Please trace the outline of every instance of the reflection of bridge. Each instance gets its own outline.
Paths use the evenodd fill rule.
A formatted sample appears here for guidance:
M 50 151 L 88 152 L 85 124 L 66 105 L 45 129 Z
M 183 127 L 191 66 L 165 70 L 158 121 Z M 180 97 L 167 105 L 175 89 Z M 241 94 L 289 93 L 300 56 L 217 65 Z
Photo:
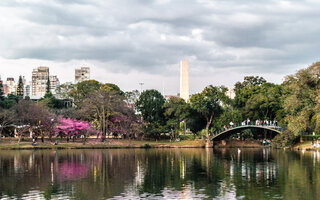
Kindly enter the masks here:
M 272 134 L 273 132 L 273 136 L 279 134 L 281 134 L 281 132 L 283 128 L 278 126 L 272 126 L 254 125 L 242 125 L 244 126 L 239 126 L 229 129 L 226 130 L 219 133 L 215 135 L 211 138 L 213 141 L 217 141 L 222 140 L 230 136 L 235 133 L 237 133 L 240 131 L 247 129 L 258 129 L 270 131 Z

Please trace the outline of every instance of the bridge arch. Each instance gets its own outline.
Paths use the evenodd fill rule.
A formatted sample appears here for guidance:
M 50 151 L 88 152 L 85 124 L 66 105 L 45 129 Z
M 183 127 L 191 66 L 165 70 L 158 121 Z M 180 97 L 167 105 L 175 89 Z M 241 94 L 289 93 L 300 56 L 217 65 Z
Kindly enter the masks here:
M 275 126 L 267 126 L 249 125 L 243 125 L 245 126 L 240 126 L 229 129 L 219 133 L 213 136 L 212 139 L 214 141 L 218 141 L 223 140 L 228 137 L 229 137 L 234 134 L 239 132 L 240 131 L 247 129 L 258 129 L 270 131 L 273 135 L 274 136 L 278 134 L 281 134 L 281 127 Z

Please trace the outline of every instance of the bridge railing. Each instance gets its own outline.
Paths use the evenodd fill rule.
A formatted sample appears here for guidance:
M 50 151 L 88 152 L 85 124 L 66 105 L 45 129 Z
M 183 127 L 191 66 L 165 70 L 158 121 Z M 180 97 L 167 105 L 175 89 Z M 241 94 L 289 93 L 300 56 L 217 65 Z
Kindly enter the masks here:
M 286 130 L 287 127 L 285 126 L 278 126 L 278 124 L 273 124 L 269 125 L 265 124 L 261 124 L 257 125 L 256 122 L 250 122 L 248 125 L 247 122 L 244 126 L 242 123 L 234 123 L 232 127 L 230 125 L 225 128 L 227 129 L 222 128 L 222 129 L 215 130 L 212 136 L 214 136 L 226 131 L 237 128 L 247 126 L 251 126 L 266 127 L 272 129 L 274 129 L 281 132 L 285 130 Z

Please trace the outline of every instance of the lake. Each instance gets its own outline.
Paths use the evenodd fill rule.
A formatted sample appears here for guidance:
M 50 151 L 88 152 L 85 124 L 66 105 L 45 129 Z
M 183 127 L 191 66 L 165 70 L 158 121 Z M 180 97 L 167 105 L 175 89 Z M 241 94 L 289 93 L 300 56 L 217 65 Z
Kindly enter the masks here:
M 120 149 L 98 150 L 44 150 L 0 151 L 0 199 L 7 199 L 136 199 L 268 199 L 320 199 L 320 152 L 307 151 L 303 152 L 284 151 L 268 149 L 198 149 Z

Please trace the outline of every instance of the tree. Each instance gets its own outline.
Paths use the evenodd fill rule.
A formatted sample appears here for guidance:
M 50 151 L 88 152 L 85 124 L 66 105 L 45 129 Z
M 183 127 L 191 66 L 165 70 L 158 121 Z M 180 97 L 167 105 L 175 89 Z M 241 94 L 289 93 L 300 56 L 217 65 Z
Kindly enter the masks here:
M 283 103 L 282 98 L 283 92 L 283 88 L 281 85 L 277 85 L 272 83 L 263 83 L 262 85 L 258 87 L 256 92 L 248 99 L 246 103 L 243 111 L 246 116 L 252 119 L 259 119 L 259 118 L 263 119 L 274 120 L 274 119 L 281 120 L 283 117 Z
M 42 142 L 44 141 L 44 137 L 46 134 L 50 137 L 52 136 L 50 135 L 53 131 L 56 115 L 52 114 L 45 108 L 36 103 L 29 101 L 25 100 L 21 100 L 14 106 L 13 110 L 15 111 L 17 118 L 16 125 L 21 126 L 27 126 L 31 128 L 33 127 L 35 132 L 37 136 L 41 136 Z M 21 133 L 20 136 L 22 136 Z
M 73 84 L 64 83 L 66 84 L 62 84 L 57 87 L 56 91 L 56 95 L 61 99 L 69 99 L 70 97 L 70 95 L 69 95 L 71 91 L 75 89 L 75 85 Z
M 88 81 L 83 81 L 76 84 L 74 86 L 69 92 L 69 94 L 68 94 L 71 99 L 73 99 L 74 103 L 76 106 L 80 106 L 83 100 L 90 96 L 90 94 L 94 92 L 99 90 L 101 88 L 102 84 L 97 81 L 93 80 L 86 80 Z
M 151 123 L 154 122 L 160 122 L 161 124 L 164 122 L 163 107 L 165 100 L 161 93 L 158 91 L 153 89 L 151 90 L 146 90 L 142 92 L 137 102 L 136 101 L 137 110 L 142 113 L 141 114 L 144 120 Z
M 102 85 L 101 88 L 101 89 L 109 92 L 115 94 L 119 95 L 123 95 L 125 94 L 117 85 L 110 83 L 106 83 Z
M 6 109 L 10 109 L 11 108 L 16 104 L 19 102 L 20 98 L 18 96 L 11 94 L 10 93 L 7 97 L 6 96 L 2 102 L 2 105 L 1 106 Z
M 125 100 L 127 104 L 127 105 L 131 105 L 135 106 L 137 101 L 138 101 L 140 94 L 141 93 L 137 90 L 132 90 L 134 91 L 125 92 L 125 94 L 124 94 L 126 98 Z
M 2 80 L 0 80 L 0 105 L 1 107 L 1 103 L 4 99 L 4 88 Z
M 46 88 L 46 94 L 52 93 L 51 92 L 50 87 L 51 89 L 50 82 L 50 76 L 48 76 Z
M 3 130 L 4 129 L 8 127 L 13 126 L 15 121 L 16 121 L 16 116 L 14 112 L 12 111 L 14 110 L 4 109 L 0 108 L 0 141 L 1 139 L 1 138 Z
M 65 108 L 65 106 L 63 100 L 58 99 L 49 91 L 50 92 L 46 92 L 44 97 L 40 99 L 40 101 L 39 102 L 44 106 L 50 109 L 60 109 Z
M 320 68 L 320 62 L 317 62 L 305 69 L 300 70 L 295 74 L 286 77 L 285 81 L 283 82 L 284 90 L 284 108 L 286 115 L 285 120 L 288 124 L 288 129 L 292 131 L 296 136 L 302 133 L 311 133 L 316 130 L 320 129 Z
M 96 122 L 96 126 L 102 131 L 102 141 L 104 141 L 107 134 L 108 136 L 109 134 L 109 129 L 108 129 L 110 125 L 109 123 L 110 117 L 118 115 L 121 111 L 121 108 L 125 107 L 124 106 L 124 97 L 116 94 L 114 94 L 104 90 L 96 90 L 98 91 L 93 91 L 90 95 L 85 98 L 80 106 L 81 108 L 80 112 L 83 113 L 83 117 L 88 120 L 91 121 Z
M 17 95 L 19 98 L 23 98 L 24 94 L 24 86 L 22 78 L 22 76 L 19 76 L 19 78 L 17 90 Z
M 183 120 L 184 121 L 186 122 L 188 118 L 190 113 L 190 109 L 189 104 L 186 103 L 184 99 L 177 97 L 170 97 L 169 100 L 166 101 L 163 106 L 164 110 L 164 114 L 166 121 L 167 124 L 170 128 L 176 132 L 180 129 L 180 124 Z
M 263 77 L 255 76 L 245 76 L 243 82 L 237 82 L 235 85 L 234 91 L 236 95 L 234 101 L 234 103 L 235 107 L 240 108 L 244 108 L 249 98 L 256 93 L 262 84 L 266 83 L 266 81 Z
M 190 104 L 191 108 L 195 110 L 203 116 L 206 120 L 206 136 L 208 140 L 209 138 L 209 128 L 212 122 L 215 115 L 218 116 L 219 112 L 220 114 L 222 110 L 223 101 L 227 99 L 225 94 L 227 90 L 227 88 L 223 87 L 215 87 L 211 85 L 209 86 L 208 86 L 200 93 L 195 94 L 191 96 L 190 100 Z
M 65 136 L 67 137 L 67 141 L 69 141 L 70 137 L 74 137 L 73 138 L 77 137 L 81 135 L 84 135 L 84 143 L 88 132 L 96 132 L 96 130 L 94 130 L 88 122 L 74 119 L 66 118 L 60 118 L 57 120 L 57 124 L 53 130 L 56 136 Z

